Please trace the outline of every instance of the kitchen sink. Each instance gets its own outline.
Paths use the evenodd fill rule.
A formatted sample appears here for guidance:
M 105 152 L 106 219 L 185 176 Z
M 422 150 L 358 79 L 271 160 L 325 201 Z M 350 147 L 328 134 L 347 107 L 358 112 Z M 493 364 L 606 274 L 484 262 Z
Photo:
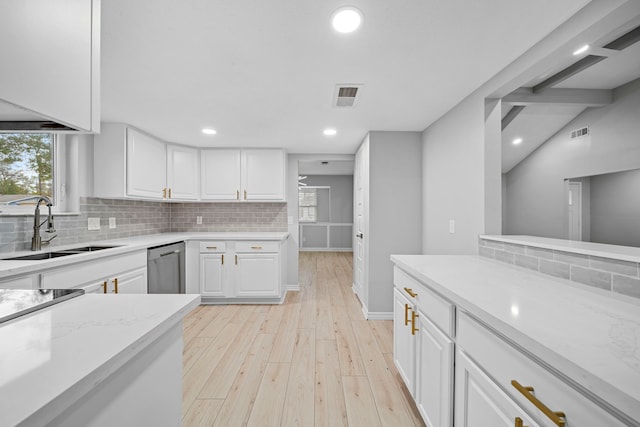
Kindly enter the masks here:
M 91 245 L 76 248 L 72 248 L 58 251 L 39 253 L 8 258 L 3 258 L 3 260 L 23 260 L 27 261 L 36 260 L 44 260 L 89 252 L 118 247 L 119 246 L 97 246 Z
M 63 251 L 59 252 L 55 252 L 39 253 L 28 255 L 9 258 L 4 258 L 4 260 L 45 260 L 64 256 L 76 254 L 78 252 L 66 252 Z

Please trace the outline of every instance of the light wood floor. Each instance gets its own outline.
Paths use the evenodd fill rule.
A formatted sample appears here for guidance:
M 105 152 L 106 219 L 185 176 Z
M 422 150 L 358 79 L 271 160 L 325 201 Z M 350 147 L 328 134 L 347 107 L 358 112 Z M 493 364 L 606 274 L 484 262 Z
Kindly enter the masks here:
M 393 364 L 392 321 L 365 321 L 360 305 L 352 290 L 352 257 L 350 253 L 302 252 L 300 256 L 300 292 L 289 292 L 284 305 L 250 305 L 200 306 L 184 320 L 183 426 L 424 426 Z

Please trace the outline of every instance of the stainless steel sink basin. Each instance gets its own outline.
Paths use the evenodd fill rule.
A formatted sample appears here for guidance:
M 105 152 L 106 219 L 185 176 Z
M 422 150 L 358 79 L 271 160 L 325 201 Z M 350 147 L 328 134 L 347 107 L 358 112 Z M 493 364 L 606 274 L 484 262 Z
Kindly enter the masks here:
M 4 258 L 4 260 L 45 260 L 64 256 L 71 255 L 75 254 L 77 252 L 64 252 L 56 252 L 38 253 L 30 255 L 21 256 L 9 258 Z
M 65 252 L 88 252 L 100 250 L 114 248 L 119 246 L 97 246 L 91 245 L 89 246 L 80 247 L 76 248 L 72 248 L 64 251 Z
M 72 248 L 64 250 L 26 255 L 16 257 L 6 258 L 2 258 L 5 260 L 23 260 L 27 261 L 36 260 L 45 260 L 60 257 L 79 254 L 83 253 L 90 252 L 118 247 L 119 246 L 98 246 L 90 245 L 76 248 Z

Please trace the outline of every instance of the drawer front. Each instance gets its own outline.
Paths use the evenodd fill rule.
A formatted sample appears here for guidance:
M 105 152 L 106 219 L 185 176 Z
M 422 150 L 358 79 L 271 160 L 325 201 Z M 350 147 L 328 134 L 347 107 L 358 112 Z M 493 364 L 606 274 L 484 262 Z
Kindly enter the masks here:
M 236 244 L 236 252 L 250 253 L 269 252 L 279 252 L 280 248 L 280 242 L 264 241 L 237 241 Z
M 515 380 L 524 387 L 534 387 L 533 395 L 552 411 L 564 412 L 566 416 L 566 427 L 602 426 L 614 427 L 627 425 L 603 409 L 550 371 L 543 367 L 464 313 L 458 311 L 457 328 L 457 345 L 467 354 L 502 388 L 524 409 L 543 425 L 554 426 L 556 424 L 530 401 L 511 383 Z
M 411 302 L 439 328 L 449 337 L 454 336 L 454 320 L 455 308 L 453 304 L 441 297 L 421 283 L 397 267 L 394 267 L 394 284 Z M 417 294 L 415 297 L 410 296 L 406 289 L 410 289 L 412 293 Z
M 200 253 L 221 253 L 226 252 L 226 242 L 222 241 L 201 241 L 200 244 Z
M 42 272 L 41 288 L 70 288 L 82 286 L 95 282 L 116 277 L 121 273 L 140 268 L 146 268 L 147 260 L 146 251 L 142 251 L 123 255 L 101 258 L 70 265 L 63 268 Z

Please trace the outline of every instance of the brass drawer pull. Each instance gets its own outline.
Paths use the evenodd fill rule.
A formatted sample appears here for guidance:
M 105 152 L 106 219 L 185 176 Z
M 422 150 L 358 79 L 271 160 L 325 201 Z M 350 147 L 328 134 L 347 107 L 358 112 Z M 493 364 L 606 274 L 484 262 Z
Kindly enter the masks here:
M 520 417 L 516 417 L 514 427 L 528 427 L 526 426 L 525 426 L 523 421 Z
M 262 249 L 262 246 L 251 246 L 251 249 Z
M 168 190 L 168 198 L 171 199 L 172 197 L 172 190 L 170 187 Z
M 420 330 L 419 329 L 415 327 L 415 323 L 416 319 L 419 315 L 414 311 L 412 311 L 412 320 L 411 331 L 412 335 L 415 335 L 416 332 Z
M 221 257 L 221 264 L 224 265 L 224 254 L 222 254 Z
M 409 320 L 408 316 L 409 306 L 408 304 L 405 304 L 405 326 L 408 326 Z
M 167 189 L 165 188 L 163 188 L 162 193 L 162 198 L 165 199 L 167 198 Z
M 235 255 L 235 263 L 237 266 L 238 262 L 238 255 Z
M 240 193 L 238 189 L 236 192 L 236 200 L 239 200 L 240 196 Z
M 247 200 L 247 190 L 244 190 L 244 200 Z
M 103 287 L 103 293 L 106 294 L 107 292 L 107 285 L 108 287 L 107 283 L 109 283 L 105 280 L 102 285 Z
M 114 284 L 114 289 L 116 294 L 118 294 L 118 278 L 116 278 L 113 280 Z
M 521 385 L 518 381 L 512 379 L 511 384 L 538 409 L 542 412 L 554 423 L 559 427 L 565 427 L 565 420 L 566 416 L 564 412 L 558 411 L 552 411 L 545 405 L 533 394 L 534 388 L 530 386 L 525 387 Z
M 213 250 L 217 249 L 217 246 L 207 246 L 206 249 L 215 249 Z
M 404 290 L 413 298 L 417 297 L 417 293 L 414 293 L 412 289 L 410 288 L 404 287 Z

